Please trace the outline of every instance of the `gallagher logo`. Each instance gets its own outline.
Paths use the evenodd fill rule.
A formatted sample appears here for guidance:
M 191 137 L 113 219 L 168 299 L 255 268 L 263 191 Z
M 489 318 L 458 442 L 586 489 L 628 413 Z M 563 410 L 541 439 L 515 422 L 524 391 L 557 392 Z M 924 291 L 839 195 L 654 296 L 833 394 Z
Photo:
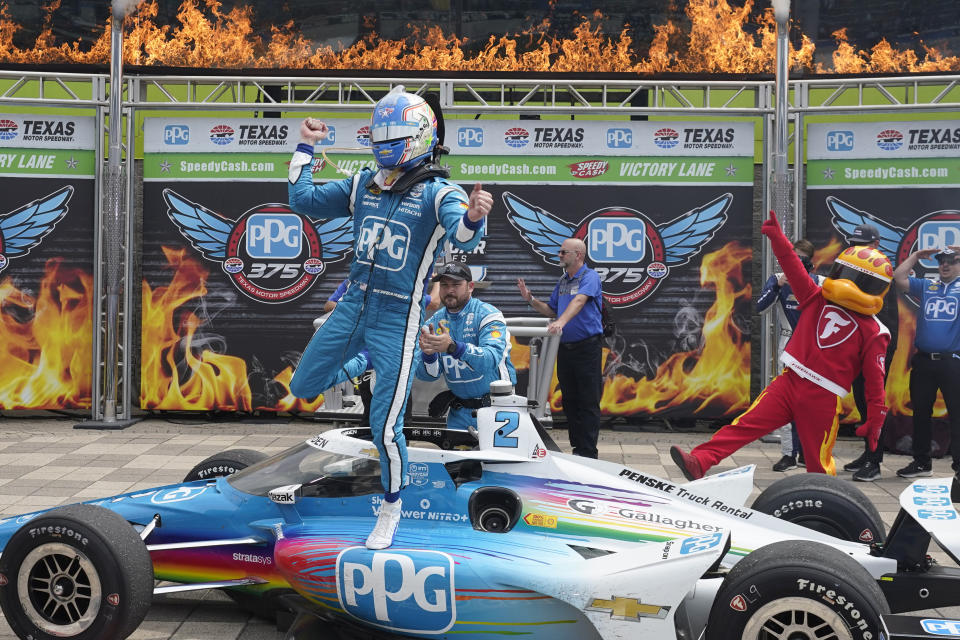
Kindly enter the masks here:
M 240 215 L 236 220 L 231 220 L 199 204 L 190 201 L 169 189 L 164 189 L 163 197 L 168 207 L 168 215 L 181 233 L 205 259 L 219 263 L 223 271 L 243 294 L 257 301 L 274 304 L 294 300 L 308 291 L 325 269 L 325 263 L 342 259 L 353 244 L 352 223 L 350 218 L 314 222 L 305 216 L 293 212 L 284 204 L 261 204 Z
M 215 144 L 221 146 L 227 145 L 233 142 L 235 135 L 234 129 L 227 125 L 216 125 L 210 129 L 210 141 Z
M 606 161 L 598 161 L 584 161 L 578 162 L 568 165 L 572 176 L 579 178 L 591 178 L 600 176 L 606 173 L 610 164 Z
M 37 246 L 42 240 L 68 212 L 68 203 L 74 192 L 73 186 L 67 186 L 39 199 L 26 204 L 8 213 L 0 215 L 0 271 L 6 268 L 11 260 L 27 255 L 31 249 Z
M 525 147 L 529 141 L 529 132 L 521 127 L 514 127 L 507 130 L 504 134 L 504 140 L 506 145 L 510 147 L 519 149 Z
M 627 207 L 608 207 L 591 212 L 578 223 L 570 223 L 533 204 L 526 202 L 508 191 L 501 196 L 508 210 L 507 219 L 548 265 L 560 266 L 558 251 L 563 241 L 570 237 L 582 238 L 587 248 L 587 262 L 601 277 L 605 299 L 616 307 L 629 307 L 637 304 L 654 292 L 669 275 L 671 269 L 686 264 L 701 251 L 727 219 L 727 212 L 733 200 L 732 194 L 727 193 L 668 222 L 657 226 L 643 213 Z
M 877 136 L 877 146 L 881 149 L 887 151 L 894 151 L 900 148 L 903 143 L 903 136 L 901 132 L 892 129 L 888 129 L 880 132 Z
M 654 144 L 658 147 L 664 149 L 669 149 L 675 147 L 679 142 L 679 133 L 673 129 L 665 127 L 657 130 L 654 134 Z
M 16 122 L 8 119 L 0 119 L 0 140 L 10 140 L 16 137 L 18 133 L 18 126 Z
M 861 210 L 833 196 L 828 196 L 826 202 L 832 224 L 846 243 L 858 224 L 871 224 L 877 228 L 880 238 L 878 249 L 886 255 L 894 268 L 916 250 L 960 245 L 960 210 L 947 209 L 934 211 L 921 215 L 905 229 L 894 225 L 869 212 Z M 915 277 L 926 278 L 938 277 L 938 264 L 932 256 L 918 262 L 914 269 Z M 905 297 L 916 306 L 916 302 L 911 296 Z
M 356 135 L 356 140 L 361 146 L 366 147 L 371 147 L 370 130 L 369 126 L 364 126 L 357 130 Z

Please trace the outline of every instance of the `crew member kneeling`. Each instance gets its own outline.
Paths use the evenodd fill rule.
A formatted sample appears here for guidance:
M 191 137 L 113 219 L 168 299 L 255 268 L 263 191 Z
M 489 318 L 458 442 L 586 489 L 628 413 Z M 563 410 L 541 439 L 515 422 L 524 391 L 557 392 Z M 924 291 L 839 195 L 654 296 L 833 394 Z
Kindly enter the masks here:
M 434 280 L 439 282 L 439 296 L 444 306 L 429 319 L 427 326 L 421 329 L 420 342 L 422 353 L 417 366 L 417 378 L 430 381 L 443 376 L 452 395 L 446 426 L 451 429 L 466 430 L 476 426 L 475 410 L 490 404 L 489 392 L 490 382 L 502 380 L 516 384 L 516 374 L 510 358 L 510 339 L 502 313 L 491 305 L 472 297 L 474 285 L 469 267 L 455 262 L 446 264 L 438 270 Z

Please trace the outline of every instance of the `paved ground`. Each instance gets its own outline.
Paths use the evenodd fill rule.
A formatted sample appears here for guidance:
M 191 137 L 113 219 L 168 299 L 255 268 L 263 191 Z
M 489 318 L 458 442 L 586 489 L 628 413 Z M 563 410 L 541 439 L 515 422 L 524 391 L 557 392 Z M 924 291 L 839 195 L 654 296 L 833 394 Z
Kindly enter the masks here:
M 327 427 L 317 423 L 296 420 L 282 423 L 205 422 L 148 419 L 121 431 L 76 430 L 72 419 L 0 417 L 0 517 L 177 482 L 201 459 L 225 449 L 239 447 L 257 449 L 267 453 L 278 452 Z M 264 622 L 251 618 L 219 592 L 204 591 L 156 597 L 146 620 L 132 638 L 148 640 L 280 640 L 283 635 Z M 674 433 L 658 431 L 603 430 L 599 451 L 603 459 L 621 462 L 662 477 L 683 480 L 667 453 L 671 443 L 691 447 L 707 438 L 707 433 Z M 871 498 L 889 527 L 898 509 L 897 496 L 909 482 L 896 477 L 894 471 L 910 460 L 904 456 L 888 456 L 880 481 L 857 484 Z M 755 494 L 783 475 L 773 472 L 770 466 L 780 457 L 778 444 L 754 444 L 743 449 L 716 470 L 757 463 Z M 840 466 L 855 457 L 863 447 L 860 440 L 841 440 L 834 449 Z M 948 459 L 934 461 L 935 475 L 951 475 Z M 569 452 L 565 430 L 551 431 L 560 446 Z M 0 640 L 15 638 L 0 614 Z M 940 611 L 941 615 L 960 616 L 960 611 Z

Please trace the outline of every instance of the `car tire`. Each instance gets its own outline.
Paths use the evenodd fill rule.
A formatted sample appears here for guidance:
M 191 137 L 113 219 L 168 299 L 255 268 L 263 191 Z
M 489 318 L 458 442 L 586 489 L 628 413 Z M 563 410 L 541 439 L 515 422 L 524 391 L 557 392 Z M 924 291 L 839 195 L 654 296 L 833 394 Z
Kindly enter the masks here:
M 889 607 L 877 583 L 863 567 L 847 555 L 827 545 L 808 541 L 789 540 L 777 542 L 754 551 L 734 566 L 722 583 L 709 614 L 705 636 L 707 640 L 737 640 L 762 637 L 812 637 L 842 640 L 862 640 L 866 638 L 880 638 L 883 630 L 881 616 L 889 613 Z
M 808 473 L 788 476 L 773 483 L 758 496 L 752 505 L 753 509 L 796 524 L 845 540 L 867 544 L 884 543 L 886 532 L 881 518 L 873 503 L 853 484 L 829 475 Z
M 68 638 L 76 640 L 121 640 L 128 637 L 142 622 L 150 606 L 154 583 L 153 566 L 147 549 L 131 524 L 118 514 L 101 507 L 79 504 L 52 510 L 31 520 L 13 534 L 0 557 L 0 607 L 17 637 L 44 640 Z
M 269 456 L 258 451 L 249 449 L 233 449 L 215 454 L 205 459 L 192 468 L 184 478 L 183 482 L 189 482 L 199 480 L 207 480 L 218 477 L 227 476 L 260 462 Z

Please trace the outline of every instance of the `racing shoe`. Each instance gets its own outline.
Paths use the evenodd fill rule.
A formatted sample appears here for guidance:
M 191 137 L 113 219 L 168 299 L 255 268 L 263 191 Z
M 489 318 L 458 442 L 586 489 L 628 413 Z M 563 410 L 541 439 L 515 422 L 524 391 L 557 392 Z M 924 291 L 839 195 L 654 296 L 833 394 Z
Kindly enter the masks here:
M 880 466 L 875 462 L 868 460 L 853 474 L 852 478 L 854 481 L 867 482 L 872 482 L 880 477 Z
M 932 475 L 932 468 L 930 464 L 925 465 L 914 460 L 905 467 L 897 471 L 897 476 L 905 478 L 922 477 L 928 477 Z
M 399 499 L 392 503 L 382 502 L 376 525 L 366 540 L 366 548 L 373 550 L 385 549 L 391 546 L 394 536 L 401 518 L 401 506 L 402 500 Z
M 670 453 L 672 458 L 688 481 L 692 481 L 702 478 L 704 475 L 701 465 L 695 457 L 685 452 L 677 446 L 671 446 Z
M 847 472 L 854 472 L 859 470 L 867 461 L 866 457 L 866 453 L 862 453 L 859 457 L 843 466 L 843 470 Z
M 776 472 L 785 472 L 785 471 L 798 468 L 797 461 L 793 456 L 784 455 L 780 460 L 773 465 L 772 470 Z

